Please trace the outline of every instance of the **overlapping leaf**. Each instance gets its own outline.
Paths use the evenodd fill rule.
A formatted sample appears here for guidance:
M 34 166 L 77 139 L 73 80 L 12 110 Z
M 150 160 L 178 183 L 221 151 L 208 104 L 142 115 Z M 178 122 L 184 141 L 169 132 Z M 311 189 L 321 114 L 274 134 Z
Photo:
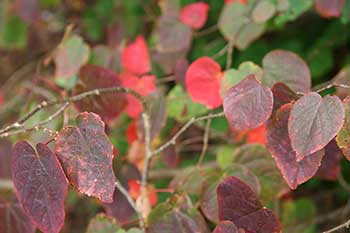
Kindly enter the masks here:
M 293 90 L 297 92 L 309 92 L 311 87 L 311 78 L 310 71 L 306 63 L 296 54 L 288 51 L 282 50 L 274 50 L 265 55 L 263 62 L 263 68 L 264 72 L 263 79 L 263 83 L 271 87 L 278 82 L 282 82 L 286 84 Z
M 186 5 L 181 11 L 180 14 L 180 18 L 181 22 L 185 24 L 194 29 L 199 29 L 204 26 L 205 22 L 206 24 L 209 9 L 209 5 L 207 3 L 201 2 L 197 2 L 199 3 L 194 3 Z
M 230 125 L 233 129 L 240 130 L 245 130 L 249 129 L 256 128 L 264 123 L 270 116 L 272 112 L 273 102 L 273 96 L 271 90 L 267 87 L 263 86 L 255 77 L 254 75 L 249 75 L 243 80 L 235 86 L 230 89 L 225 96 L 223 104 L 225 115 Z
M 238 229 L 232 222 L 228 221 L 221 221 L 221 223 L 220 221 L 214 230 L 213 233 L 239 233 L 240 231 Z
M 227 220 L 233 222 L 236 226 L 249 232 L 264 233 L 281 233 L 281 227 L 279 221 L 272 211 L 264 207 L 259 200 L 257 194 L 246 184 L 241 180 L 233 176 L 226 179 L 219 184 L 217 189 L 219 213 L 219 220 Z
M 42 231 L 46 233 L 59 233 L 64 223 L 65 213 L 64 204 L 67 192 L 68 186 L 63 170 L 54 153 L 44 144 L 40 143 L 36 145 L 36 152 L 30 144 L 24 141 L 20 141 L 13 147 L 12 162 L 12 175 L 17 197 L 23 207 L 26 214 L 35 225 Z
M 350 97 L 348 97 L 343 100 L 343 104 L 345 112 L 345 117 L 344 124 L 342 128 L 339 132 L 336 138 L 337 145 L 341 148 L 346 159 L 350 161 L 350 139 L 349 141 L 350 135 Z
M 115 119 L 122 111 L 126 105 L 126 101 L 125 94 L 114 92 L 116 93 L 106 93 L 99 96 L 95 96 L 87 97 L 75 103 L 75 105 L 79 111 L 83 111 L 94 112 L 100 115 L 104 120 L 109 121 Z M 99 88 L 104 88 L 115 87 L 122 86 L 120 82 L 117 75 L 111 70 L 101 67 L 93 65 L 86 65 L 79 71 L 79 81 L 74 90 L 74 94 L 77 94 L 91 90 Z
M 84 112 L 78 115 L 76 122 L 77 122 L 77 126 L 66 126 L 60 131 L 56 141 L 55 151 L 71 183 L 78 191 L 88 195 L 96 197 L 105 202 L 112 202 L 115 183 L 115 176 L 112 168 L 113 152 L 113 146 L 104 131 L 106 126 L 97 114 Z
M 302 160 L 305 157 L 325 147 L 337 134 L 343 125 L 345 115 L 342 103 L 338 97 L 334 96 L 327 96 L 323 98 L 318 93 L 312 92 L 312 93 L 305 95 L 293 104 L 288 123 L 288 131 L 292 147 L 296 152 L 298 161 Z
M 326 18 L 336 17 L 340 17 L 344 8 L 345 4 L 345 0 L 315 0 L 315 7 L 317 12 L 322 16 Z
M 267 123 L 267 133 L 266 131 L 267 146 L 270 152 L 276 161 L 278 167 L 283 177 L 289 186 L 291 188 L 296 190 L 297 186 L 305 182 L 314 176 L 321 164 L 322 159 L 324 155 L 324 150 L 318 151 L 313 154 L 306 157 L 298 162 L 296 152 L 292 148 L 289 137 L 288 132 L 288 120 L 293 104 L 286 104 L 281 107 Z
M 276 83 L 275 83 L 271 89 L 274 99 L 273 107 L 273 111 L 275 111 L 279 109 L 282 105 L 286 104 L 298 99 L 298 95 L 285 84 L 280 82 Z
M 322 163 L 316 174 L 316 177 L 327 180 L 337 180 L 338 177 L 340 173 L 341 168 L 340 167 L 340 161 L 342 157 L 342 152 L 341 150 L 333 139 L 325 148 L 325 155 L 322 161 Z

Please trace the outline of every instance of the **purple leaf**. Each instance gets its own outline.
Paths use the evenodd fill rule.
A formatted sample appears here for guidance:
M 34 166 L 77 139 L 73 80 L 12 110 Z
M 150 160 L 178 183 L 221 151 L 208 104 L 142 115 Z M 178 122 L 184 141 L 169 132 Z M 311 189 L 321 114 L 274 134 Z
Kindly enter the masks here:
M 316 174 L 316 177 L 327 180 L 331 180 L 336 181 L 340 173 L 340 161 L 342 157 L 342 152 L 341 150 L 333 139 L 325 148 L 325 155 L 322 161 L 321 165 Z
M 272 112 L 273 104 L 273 96 L 271 90 L 267 87 L 263 86 L 255 77 L 254 75 L 249 75 L 243 80 L 239 83 L 227 91 L 227 93 L 224 97 L 223 105 L 225 114 L 231 127 L 237 130 L 245 130 L 249 129 L 256 128 L 264 123 L 270 116 Z
M 298 99 L 299 98 L 297 94 L 285 84 L 280 82 L 276 83 L 275 83 L 271 89 L 274 98 L 273 105 L 273 111 L 275 111 L 279 109 L 282 105 L 286 104 Z
M 267 123 L 266 132 L 267 146 L 270 152 L 276 161 L 278 167 L 281 172 L 283 177 L 291 189 L 296 189 L 298 185 L 305 182 L 314 176 L 321 164 L 322 159 L 324 155 L 324 150 L 319 151 L 309 156 L 298 162 L 297 160 L 295 151 L 293 151 L 288 134 L 288 129 L 287 125 L 290 112 L 292 108 L 292 104 L 286 104 L 281 107 Z
M 212 233 L 240 233 L 240 232 L 234 224 L 230 221 L 222 221 L 218 223 L 218 224 Z
M 233 176 L 226 179 L 219 184 L 217 189 L 219 213 L 219 220 L 228 220 L 234 223 L 238 227 L 250 232 L 261 233 L 280 233 L 281 229 L 280 222 L 271 210 L 265 208 L 260 202 L 256 193 L 245 183 L 239 179 Z
M 22 205 L 26 214 L 37 227 L 42 231 L 46 233 L 59 233 L 64 223 L 65 213 L 64 204 L 67 192 L 68 184 L 61 166 L 53 152 L 44 144 L 40 143 L 36 145 L 36 152 L 30 144 L 24 141 L 20 141 L 13 147 L 12 164 L 12 175 L 17 198 Z
M 105 202 L 112 202 L 115 183 L 115 176 L 112 168 L 113 152 L 113 146 L 104 131 L 105 125 L 98 115 L 93 113 L 83 112 L 78 115 L 77 120 L 77 127 L 71 126 L 67 126 L 62 129 L 61 130 L 56 140 L 55 151 L 71 183 L 78 191 L 88 195 L 96 197 Z
M 313 92 L 304 96 L 297 101 L 292 108 L 289 118 L 288 125 L 288 130 L 292 148 L 297 152 L 297 160 L 299 161 L 313 153 L 323 148 L 337 135 L 344 123 L 345 113 L 341 100 L 335 96 L 327 96 L 323 98 L 317 93 Z

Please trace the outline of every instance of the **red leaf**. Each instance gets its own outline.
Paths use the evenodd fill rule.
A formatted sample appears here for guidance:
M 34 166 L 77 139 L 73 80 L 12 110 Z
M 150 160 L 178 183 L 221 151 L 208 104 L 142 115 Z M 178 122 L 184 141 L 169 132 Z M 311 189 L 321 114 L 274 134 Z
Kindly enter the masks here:
M 225 2 L 225 4 L 236 2 L 239 2 L 245 5 L 248 3 L 248 0 L 224 0 Z
M 181 10 L 180 15 L 180 21 L 194 29 L 199 29 L 203 27 L 207 20 L 208 13 L 209 9 L 209 5 L 206 3 L 200 2 L 196 2 L 198 3 L 192 3 L 187 5 Z
M 128 181 L 129 191 L 130 196 L 134 199 L 136 200 L 140 197 L 141 193 L 141 186 L 139 181 L 132 179 Z M 147 188 L 148 194 L 148 198 L 151 205 L 152 206 L 154 206 L 157 202 L 158 198 L 157 193 L 153 186 L 152 185 L 148 185 Z
M 266 143 L 266 136 L 265 138 L 266 133 L 266 129 L 265 124 L 253 129 L 249 130 L 247 133 L 247 143 L 255 143 L 265 145 Z
M 40 143 L 36 145 L 36 152 L 30 144 L 24 141 L 20 141 L 13 147 L 12 162 L 12 175 L 17 198 L 22 205 L 26 214 L 31 220 L 41 231 L 49 233 L 59 233 L 64 223 L 65 213 L 64 204 L 66 197 L 68 186 L 63 170 L 54 153 L 44 144 Z
M 245 130 L 259 127 L 268 120 L 272 112 L 273 102 L 273 96 L 271 91 L 268 87 L 264 86 L 256 79 L 254 75 L 250 75 L 246 77 L 246 78 L 230 89 L 229 89 L 224 97 L 224 101 L 223 105 L 225 114 L 232 129 L 241 130 Z
M 316 174 L 316 177 L 327 180 L 331 180 L 336 181 L 340 173 L 340 161 L 342 157 L 342 152 L 341 150 L 333 139 L 325 148 L 325 155 L 322 161 L 321 165 Z
M 257 194 L 245 183 L 239 179 L 233 176 L 226 179 L 219 184 L 217 190 L 218 199 L 219 219 L 221 220 L 228 220 L 234 223 L 238 227 L 250 232 L 261 233 L 277 233 L 281 232 L 281 227 L 279 221 L 273 213 L 273 212 L 263 206 L 259 200 Z
M 112 168 L 113 152 L 113 146 L 104 131 L 105 125 L 98 115 L 93 113 L 83 112 L 78 115 L 77 120 L 77 127 L 73 126 L 67 126 L 62 129 L 61 130 L 56 140 L 55 151 L 71 183 L 78 191 L 88 195 L 96 197 L 105 202 L 112 202 L 115 183 L 115 176 Z
M 222 99 L 220 95 L 220 80 L 222 76 L 221 69 L 220 65 L 210 58 L 208 57 L 202 57 L 193 62 L 189 67 L 186 73 L 186 83 L 187 89 L 193 101 L 204 104 L 209 108 L 213 109 L 220 106 L 222 103 Z
M 23 209 L 22 207 L 15 198 L 12 199 L 15 199 L 10 202 L 0 199 L 0 232 L 5 233 L 34 233 L 35 231 L 35 227 L 31 222 L 27 215 L 25 214 Z
M 120 77 L 123 86 L 129 88 L 130 88 L 138 93 L 142 96 L 144 97 L 157 90 L 154 82 L 156 78 L 155 76 L 151 75 L 141 76 L 143 77 L 139 78 L 136 76 L 129 73 L 123 73 Z M 126 112 L 130 117 L 135 118 L 141 113 L 143 109 L 142 105 L 139 100 L 135 97 L 129 94 L 127 96 L 127 101 L 128 103 L 126 108 Z
M 238 233 L 240 232 L 234 224 L 230 221 L 221 221 L 221 223 L 220 221 L 214 230 L 213 233 Z
M 151 71 L 151 67 L 150 58 L 148 50 L 147 45 L 143 36 L 139 35 L 133 43 L 131 43 L 126 47 L 123 49 L 121 57 L 122 63 L 125 69 L 130 72 L 136 74 L 141 75 L 147 73 Z
M 276 83 L 275 83 L 271 89 L 274 99 L 273 107 L 273 111 L 275 111 L 279 109 L 282 105 L 286 104 L 298 99 L 298 95 L 285 84 L 280 82 Z
M 315 0 L 315 8 L 318 13 L 322 16 L 326 18 L 336 17 L 340 17 L 344 8 L 345 4 L 345 0 Z
M 126 135 L 129 146 L 130 145 L 135 141 L 138 140 L 138 136 L 137 131 L 136 122 L 134 121 L 132 121 L 129 125 L 126 131 Z
M 288 125 L 288 130 L 292 148 L 297 152 L 297 160 L 301 160 L 305 157 L 323 148 L 335 137 L 342 127 L 344 122 L 345 114 L 344 108 L 340 99 L 335 96 L 327 96 L 323 98 L 317 93 L 313 92 L 312 93 L 305 95 L 296 102 L 292 108 L 289 118 Z
M 302 160 L 298 162 L 295 151 L 292 149 L 290 141 L 288 134 L 288 119 L 292 108 L 292 104 L 287 104 L 282 106 L 268 122 L 266 130 L 266 136 L 267 146 L 270 152 L 276 161 L 278 167 L 281 172 L 283 177 L 291 189 L 296 189 L 298 185 L 305 182 L 314 176 L 321 164 L 322 159 L 324 155 L 324 150 L 319 151 L 311 155 L 306 157 Z
M 119 93 L 110 93 L 97 96 L 89 97 L 75 103 L 75 105 L 80 112 L 84 111 L 93 112 L 98 114 L 103 117 L 103 120 L 108 121 L 115 119 L 122 111 L 126 105 L 126 101 L 125 94 Z M 99 88 L 104 88 L 122 86 L 116 74 L 111 70 L 101 67 L 93 65 L 85 65 L 80 69 L 79 76 L 79 80 L 74 91 L 74 94 L 78 94 L 87 91 Z

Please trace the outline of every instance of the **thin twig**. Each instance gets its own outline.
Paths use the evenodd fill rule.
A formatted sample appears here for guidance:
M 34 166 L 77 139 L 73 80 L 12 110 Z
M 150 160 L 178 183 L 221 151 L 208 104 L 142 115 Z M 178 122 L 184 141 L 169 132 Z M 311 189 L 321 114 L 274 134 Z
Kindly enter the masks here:
M 202 164 L 208 147 L 208 143 L 210 131 L 211 120 L 213 119 L 209 118 L 207 121 L 203 138 L 203 144 L 201 152 L 197 165 L 197 167 L 201 167 Z M 211 115 L 210 113 L 209 116 Z
M 216 59 L 222 56 L 227 52 L 228 47 L 227 43 L 224 47 L 215 54 L 212 56 L 210 56 L 214 59 Z
M 350 219 L 344 223 L 333 228 L 329 230 L 322 232 L 325 233 L 329 233 L 334 232 L 340 229 L 345 228 L 349 228 L 350 224 Z
M 218 30 L 218 25 L 216 24 L 214 25 L 209 27 L 201 31 L 197 32 L 194 33 L 194 35 L 195 37 L 199 37 L 207 35 Z
M 219 117 L 223 117 L 224 116 L 224 112 L 219 112 L 221 113 L 212 114 L 195 118 L 194 117 L 189 120 L 171 139 L 162 145 L 158 148 L 152 151 L 152 155 L 158 154 L 168 147 L 172 145 L 175 145 L 176 143 L 177 138 L 189 128 L 193 123 L 205 120 L 212 119 Z
M 331 83 L 317 90 L 314 90 L 319 93 L 325 90 L 329 89 L 333 87 L 338 87 L 350 89 L 350 85 L 345 84 L 341 84 L 334 82 L 335 83 Z
M 230 68 L 231 68 L 232 63 L 232 59 L 234 48 L 234 39 L 230 39 L 228 43 L 227 54 L 226 66 L 226 70 Z

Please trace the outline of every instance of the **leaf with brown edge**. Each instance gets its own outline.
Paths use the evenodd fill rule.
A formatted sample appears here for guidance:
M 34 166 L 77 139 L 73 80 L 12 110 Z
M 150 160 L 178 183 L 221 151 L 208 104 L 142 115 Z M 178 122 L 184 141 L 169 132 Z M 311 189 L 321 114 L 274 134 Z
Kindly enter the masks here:
M 75 103 L 75 105 L 80 112 L 85 111 L 94 112 L 102 116 L 104 121 L 110 121 L 116 118 L 123 110 L 126 105 L 126 99 L 125 94 L 118 92 L 113 93 L 106 93 L 102 95 L 98 96 L 93 96 L 87 97 L 82 100 Z M 116 74 L 112 70 L 94 65 L 85 65 L 80 69 L 79 76 L 79 81 L 73 91 L 75 95 L 80 93 L 99 88 L 103 88 L 116 87 L 121 86 L 120 80 Z
M 71 183 L 78 191 L 87 195 L 97 197 L 102 201 L 107 203 L 113 201 L 113 195 L 115 184 L 115 176 L 112 168 L 113 152 L 113 146 L 104 131 L 105 127 L 104 123 L 98 115 L 93 113 L 84 112 L 79 114 L 76 120 L 78 126 L 65 126 L 59 133 L 56 140 L 55 151 Z
M 299 161 L 313 153 L 322 149 L 334 138 L 343 126 L 345 115 L 344 108 L 340 99 L 336 96 L 326 96 L 322 98 L 318 93 L 314 92 L 303 96 L 293 105 L 288 122 L 288 130 L 292 148 L 296 151 L 298 161 Z
M 305 61 L 296 54 L 295 53 L 283 50 L 274 50 L 265 55 L 262 62 L 263 64 L 263 83 L 271 87 L 278 82 L 282 82 L 286 84 L 293 90 L 299 92 L 309 92 L 311 87 L 311 76 L 309 68 Z
M 348 97 L 343 100 L 343 104 L 345 112 L 345 119 L 344 124 L 342 128 L 339 132 L 336 138 L 337 145 L 341 148 L 346 159 L 350 161 L 350 97 Z
M 323 17 L 328 18 L 336 17 L 340 17 L 345 6 L 345 0 L 315 0 L 315 8 L 318 13 Z
M 325 155 L 322 161 L 321 165 L 316 174 L 316 177 L 326 180 L 331 180 L 336 181 L 340 173 L 341 168 L 340 167 L 340 161 L 342 157 L 342 152 L 341 150 L 336 143 L 337 142 L 333 139 L 325 148 Z
M 324 155 L 324 150 L 318 151 L 311 155 L 306 157 L 302 160 L 298 162 L 296 158 L 296 152 L 292 149 L 288 133 L 288 119 L 293 105 L 290 103 L 281 107 L 268 122 L 267 125 L 266 137 L 267 141 L 267 146 L 270 152 L 274 158 L 279 169 L 283 177 L 291 189 L 296 189 L 298 185 L 302 184 L 314 176 L 321 164 L 322 159 Z
M 230 221 L 220 221 L 212 233 L 242 233 L 245 231 L 241 231 Z
M 45 144 L 40 143 L 36 145 L 36 151 L 27 141 L 18 141 L 13 148 L 12 161 L 12 175 L 17 198 L 23 207 L 25 213 L 36 226 L 42 231 L 46 233 L 59 233 L 64 223 L 65 213 L 64 204 L 66 197 L 68 186 L 67 181 L 62 168 L 55 155 Z
M 267 87 L 263 85 L 256 79 L 254 75 L 250 75 L 236 85 L 229 89 L 224 97 L 223 106 L 226 117 L 231 127 L 232 128 L 238 130 L 245 130 L 249 129 L 256 128 L 266 122 L 270 116 L 272 112 L 273 104 L 273 96 L 271 90 Z
M 273 111 L 275 111 L 279 109 L 282 105 L 286 104 L 298 99 L 299 98 L 297 94 L 284 83 L 280 82 L 276 83 L 275 83 L 271 89 L 274 98 L 273 105 Z
M 261 233 L 281 233 L 281 226 L 279 221 L 272 211 L 264 207 L 259 200 L 257 194 L 243 181 L 233 176 L 226 179 L 219 184 L 217 189 L 219 216 L 219 220 L 228 220 L 234 223 L 238 227 L 250 232 Z
M 5 233 L 34 233 L 35 231 L 35 227 L 31 222 L 28 216 L 25 214 L 23 209 L 20 203 L 19 204 L 15 197 L 13 197 L 12 200 L 7 201 L 7 200 L 0 198 L 0 232 Z

